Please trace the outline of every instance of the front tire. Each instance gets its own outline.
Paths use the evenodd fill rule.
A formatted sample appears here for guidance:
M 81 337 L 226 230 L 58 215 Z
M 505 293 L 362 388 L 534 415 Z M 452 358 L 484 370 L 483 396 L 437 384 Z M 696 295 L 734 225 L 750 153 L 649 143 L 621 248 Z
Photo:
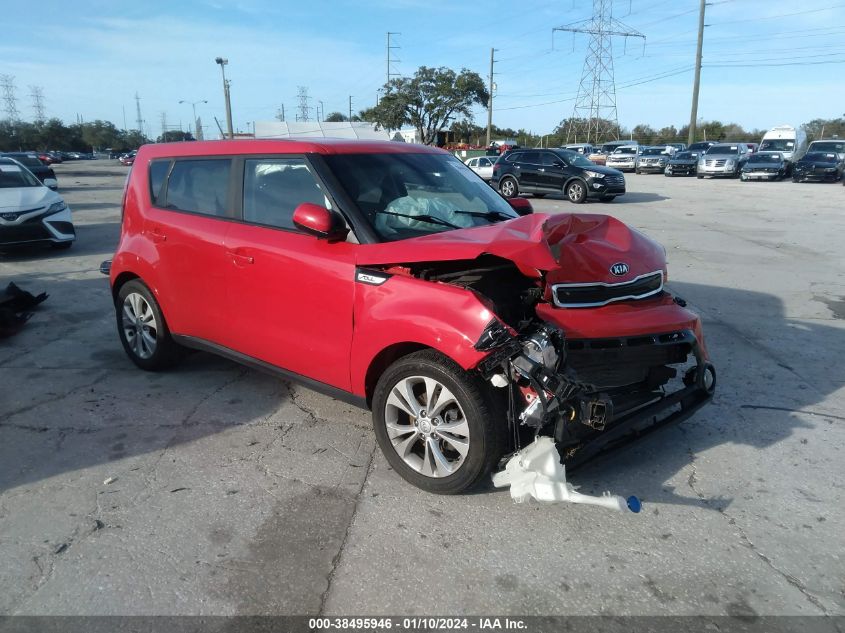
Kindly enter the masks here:
M 148 371 L 156 371 L 173 366 L 180 358 L 182 349 L 172 338 L 160 308 L 151 292 L 144 283 L 137 279 L 133 279 L 120 287 L 115 304 L 116 317 L 119 337 L 126 353 L 137 366 Z
M 506 432 L 504 414 L 494 400 L 491 388 L 479 377 L 465 371 L 451 360 L 432 350 L 424 350 L 401 358 L 388 368 L 380 378 L 374 393 L 372 406 L 375 435 L 383 454 L 394 470 L 404 479 L 420 489 L 437 494 L 456 494 L 466 491 L 488 475 L 506 449 Z
M 585 182 L 578 180 L 574 180 L 568 184 L 565 189 L 565 193 L 570 202 L 576 204 L 580 204 L 585 202 L 587 198 L 587 188 Z
M 510 199 L 519 196 L 519 186 L 515 178 L 508 176 L 499 181 L 499 192 L 506 198 Z

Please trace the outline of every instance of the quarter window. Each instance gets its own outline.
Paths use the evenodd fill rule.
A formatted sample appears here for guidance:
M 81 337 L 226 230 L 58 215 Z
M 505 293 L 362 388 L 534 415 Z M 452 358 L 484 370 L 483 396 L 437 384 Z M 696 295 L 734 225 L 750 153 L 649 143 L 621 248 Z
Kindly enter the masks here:
M 150 193 L 153 204 L 158 204 L 160 198 L 162 193 L 163 186 L 170 164 L 170 160 L 159 160 L 150 162 L 149 174 L 150 184 Z
M 166 195 L 166 208 L 223 217 L 227 215 L 226 210 L 228 198 L 231 163 L 230 159 L 212 159 L 208 160 L 178 160 L 174 163 L 168 183 Z
M 284 159 L 250 159 L 245 161 L 243 215 L 244 221 L 285 229 L 294 229 L 293 214 L 297 206 L 307 202 L 330 208 L 330 203 L 304 159 L 296 158 Z

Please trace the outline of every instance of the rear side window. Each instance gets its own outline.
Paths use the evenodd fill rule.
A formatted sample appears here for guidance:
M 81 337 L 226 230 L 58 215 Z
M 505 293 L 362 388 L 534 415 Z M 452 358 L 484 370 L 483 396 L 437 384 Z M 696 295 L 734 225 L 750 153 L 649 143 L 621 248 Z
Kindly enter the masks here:
M 298 158 L 287 158 L 283 159 L 249 159 L 245 161 L 244 181 L 243 217 L 244 221 L 285 229 L 295 229 L 292 218 L 294 211 L 299 204 L 307 202 L 330 208 L 330 204 L 304 159 Z
M 526 152 L 521 158 L 521 162 L 524 162 L 532 164 L 541 164 L 542 160 L 539 152 Z
M 163 186 L 170 164 L 171 160 L 157 160 L 150 163 L 149 171 L 150 189 L 150 193 L 153 204 L 158 205 L 162 200 Z
M 226 209 L 228 198 L 231 163 L 230 159 L 213 159 L 209 160 L 175 160 L 168 182 L 166 196 L 166 208 L 215 216 L 227 216 Z

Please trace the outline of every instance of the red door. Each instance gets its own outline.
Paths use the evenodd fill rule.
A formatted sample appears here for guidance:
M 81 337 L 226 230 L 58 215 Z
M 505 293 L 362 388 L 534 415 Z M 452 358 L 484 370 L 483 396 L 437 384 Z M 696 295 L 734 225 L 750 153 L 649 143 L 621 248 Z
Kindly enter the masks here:
M 245 159 L 243 215 L 244 223 L 232 223 L 224 239 L 224 249 L 228 260 L 227 301 L 233 315 L 225 345 L 249 356 L 343 390 L 350 390 L 349 360 L 351 345 L 356 243 L 330 243 L 296 230 L 292 223 L 293 210 L 302 202 L 330 205 L 320 185 L 303 158 Z
M 148 209 L 143 234 L 157 254 L 154 259 L 155 277 L 150 282 L 162 305 L 170 328 L 173 333 L 219 342 L 221 332 L 225 330 L 225 305 L 223 301 L 228 264 L 223 246 L 224 235 L 231 223 L 232 202 L 229 196 L 230 159 L 208 159 L 177 160 L 172 169 L 166 193 L 167 199 L 159 203 L 168 210 L 155 207 Z

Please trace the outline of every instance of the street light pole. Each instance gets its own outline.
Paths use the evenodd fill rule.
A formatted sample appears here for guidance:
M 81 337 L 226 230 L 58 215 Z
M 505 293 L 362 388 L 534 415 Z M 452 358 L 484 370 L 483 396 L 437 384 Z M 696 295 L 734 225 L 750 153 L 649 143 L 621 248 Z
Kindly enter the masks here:
M 199 140 L 201 136 L 201 133 L 198 120 L 196 114 L 195 106 L 199 103 L 207 104 L 209 102 L 206 100 L 201 100 L 193 102 L 190 102 L 186 100 L 180 100 L 179 104 L 189 103 L 192 107 L 194 125 L 195 129 L 195 134 L 194 136 L 195 140 Z
M 225 67 L 228 63 L 228 60 L 221 57 L 216 57 L 215 62 L 220 65 L 222 74 L 224 91 L 224 96 L 226 109 L 227 127 L 229 140 L 234 138 L 231 107 L 229 83 L 226 79 L 225 74 Z

